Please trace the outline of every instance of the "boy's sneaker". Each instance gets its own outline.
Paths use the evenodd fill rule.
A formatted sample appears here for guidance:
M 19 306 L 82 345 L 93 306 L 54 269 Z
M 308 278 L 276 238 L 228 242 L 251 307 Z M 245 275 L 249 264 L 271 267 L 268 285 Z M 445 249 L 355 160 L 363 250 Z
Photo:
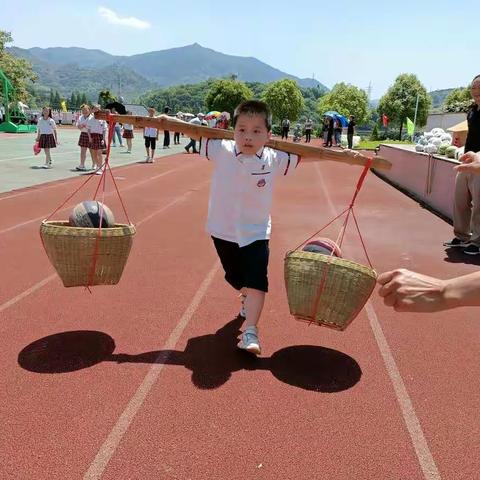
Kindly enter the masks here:
M 246 328 L 244 332 L 242 333 L 241 338 L 237 346 L 241 349 L 245 350 L 256 355 L 261 355 L 261 348 L 260 343 L 258 337 L 258 331 L 256 326 L 251 326 Z
M 464 247 L 468 245 L 468 242 L 463 241 L 456 237 L 451 240 L 452 241 L 447 241 L 443 243 L 443 246 L 450 247 Z
M 463 251 L 463 253 L 470 255 L 479 255 L 480 253 L 480 247 L 476 245 L 472 244 L 469 244 Z
M 145 162 L 148 163 L 150 159 L 150 156 L 147 155 L 145 158 Z
M 51 162 L 47 163 L 46 163 L 41 167 L 44 169 L 51 169 L 53 166 Z
M 154 163 L 154 159 L 151 157 L 149 157 L 146 161 L 146 163 Z
M 241 304 L 240 313 L 239 311 L 239 316 L 245 319 L 246 317 L 246 310 L 245 306 L 246 296 L 245 294 L 240 294 Z
M 79 165 L 79 166 L 76 167 L 76 170 L 79 171 L 86 171 L 86 167 L 84 166 Z

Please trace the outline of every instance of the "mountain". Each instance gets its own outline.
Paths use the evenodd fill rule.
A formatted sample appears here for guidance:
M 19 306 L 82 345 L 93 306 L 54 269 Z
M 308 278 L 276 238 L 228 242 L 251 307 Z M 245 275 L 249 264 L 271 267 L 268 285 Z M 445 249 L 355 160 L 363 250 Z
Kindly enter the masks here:
M 24 58 L 32 63 L 35 71 L 39 76 L 39 84 L 48 88 L 53 88 L 64 94 L 70 94 L 72 90 L 97 91 L 107 87 L 118 93 L 118 83 L 121 82 L 121 93 L 127 98 L 143 93 L 151 89 L 176 85 L 198 83 L 208 79 L 235 75 L 239 80 L 266 83 L 285 78 L 295 79 L 300 86 L 307 87 L 319 86 L 323 90 L 329 89 L 314 79 L 302 79 L 288 74 L 266 64 L 253 57 L 244 57 L 228 55 L 203 47 L 196 43 L 187 46 L 129 56 L 115 56 L 102 51 L 75 47 L 36 48 L 24 49 L 13 47 L 6 49 L 13 55 Z
M 449 88 L 451 89 L 447 89 L 437 90 L 429 92 L 429 94 L 432 100 L 432 109 L 437 109 L 441 107 L 445 100 L 448 95 L 454 90 L 456 89 L 453 88 Z

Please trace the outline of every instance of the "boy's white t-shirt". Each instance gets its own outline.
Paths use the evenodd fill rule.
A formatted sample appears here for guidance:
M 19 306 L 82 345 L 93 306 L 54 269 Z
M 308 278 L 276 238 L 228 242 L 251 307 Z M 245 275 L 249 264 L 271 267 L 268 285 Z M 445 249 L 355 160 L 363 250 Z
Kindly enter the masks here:
M 241 248 L 258 240 L 269 239 L 271 232 L 271 219 L 270 215 L 274 185 L 277 178 L 292 174 L 300 161 L 299 156 L 264 147 L 254 155 L 245 155 L 237 151 L 234 140 L 223 140 L 201 139 L 200 154 L 214 163 L 210 193 L 208 216 L 206 228 L 208 233 L 215 237 L 232 242 L 238 243 Z
M 54 122 L 53 118 L 49 118 L 45 120 L 42 115 L 42 117 L 38 120 L 37 124 L 37 128 L 40 135 L 45 134 L 53 134 L 56 127 L 55 120 Z

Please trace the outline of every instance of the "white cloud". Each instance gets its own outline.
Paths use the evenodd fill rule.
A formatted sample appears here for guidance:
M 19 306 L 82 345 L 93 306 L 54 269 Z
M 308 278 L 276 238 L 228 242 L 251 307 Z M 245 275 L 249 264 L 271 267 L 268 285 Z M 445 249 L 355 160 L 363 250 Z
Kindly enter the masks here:
M 139 19 L 134 17 L 122 17 L 115 12 L 102 6 L 98 8 L 99 15 L 105 18 L 108 23 L 112 24 L 125 26 L 138 29 L 147 29 L 151 27 L 151 23 Z

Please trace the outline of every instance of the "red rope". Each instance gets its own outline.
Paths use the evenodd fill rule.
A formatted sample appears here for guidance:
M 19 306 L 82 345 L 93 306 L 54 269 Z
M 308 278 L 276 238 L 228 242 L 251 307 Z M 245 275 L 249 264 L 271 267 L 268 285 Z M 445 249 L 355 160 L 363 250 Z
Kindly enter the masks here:
M 358 194 L 362 187 L 373 160 L 372 158 L 369 158 L 358 180 L 354 194 L 348 208 L 338 215 L 331 221 L 299 245 L 300 246 L 294 249 L 296 250 L 331 224 L 346 213 L 347 214 L 345 220 L 342 225 L 340 232 L 337 238 L 337 244 L 340 248 L 343 243 L 347 226 L 351 213 L 355 223 L 358 234 L 371 269 L 373 267 L 367 252 L 364 240 L 363 240 L 353 208 Z M 332 250 L 327 263 L 323 271 L 321 281 L 314 302 L 312 306 L 311 323 L 315 320 L 322 295 L 325 289 L 326 284 L 326 280 L 330 266 L 334 257 L 334 250 Z

